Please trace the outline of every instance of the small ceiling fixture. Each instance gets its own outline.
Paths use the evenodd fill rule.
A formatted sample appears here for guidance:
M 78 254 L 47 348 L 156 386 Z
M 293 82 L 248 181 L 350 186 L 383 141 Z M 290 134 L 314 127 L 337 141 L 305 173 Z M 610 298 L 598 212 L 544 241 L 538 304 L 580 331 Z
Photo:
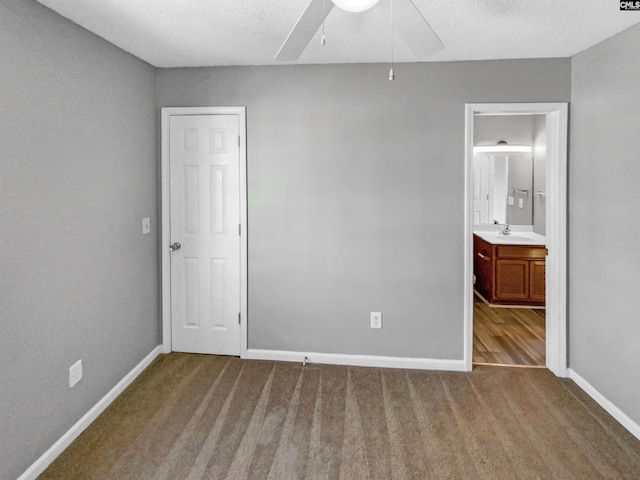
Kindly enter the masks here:
M 490 145 L 474 146 L 473 148 L 474 154 L 480 153 L 489 154 L 504 154 L 527 153 L 532 153 L 532 146 L 522 145 L 509 145 L 505 140 L 499 140 L 496 145 Z

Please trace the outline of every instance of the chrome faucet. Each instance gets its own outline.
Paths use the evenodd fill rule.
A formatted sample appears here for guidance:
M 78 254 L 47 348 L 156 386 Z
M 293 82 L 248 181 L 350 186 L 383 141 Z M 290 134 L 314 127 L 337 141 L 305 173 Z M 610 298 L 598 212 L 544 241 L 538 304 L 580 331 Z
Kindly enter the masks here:
M 501 232 L 502 235 L 510 235 L 511 233 L 510 227 L 509 224 L 505 224 Z

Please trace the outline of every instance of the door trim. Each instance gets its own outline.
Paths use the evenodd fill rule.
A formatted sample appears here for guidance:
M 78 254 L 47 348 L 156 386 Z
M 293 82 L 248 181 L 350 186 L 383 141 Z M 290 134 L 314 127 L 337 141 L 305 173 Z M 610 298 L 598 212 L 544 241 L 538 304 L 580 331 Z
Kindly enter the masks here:
M 161 112 L 161 228 L 160 248 L 161 252 L 162 338 L 162 353 L 168 353 L 172 352 L 171 337 L 171 285 L 169 245 L 170 245 L 170 210 L 169 129 L 171 116 L 196 115 L 221 115 L 225 114 L 238 115 L 239 123 L 240 149 L 240 217 L 241 232 L 240 239 L 240 308 L 241 320 L 239 341 L 241 358 L 246 358 L 248 343 L 247 316 L 248 304 L 248 286 L 247 197 L 246 114 L 246 107 L 162 107 Z
M 567 202 L 567 175 L 568 103 L 502 103 L 498 104 L 466 104 L 465 127 L 465 161 L 464 272 L 464 358 L 466 370 L 472 371 L 473 343 L 473 257 L 472 177 L 474 114 L 503 114 L 507 115 L 530 114 L 546 114 L 547 165 L 546 178 L 547 193 L 546 202 L 546 231 L 548 254 L 546 263 L 546 366 L 557 376 L 564 377 L 568 376 L 567 365 Z

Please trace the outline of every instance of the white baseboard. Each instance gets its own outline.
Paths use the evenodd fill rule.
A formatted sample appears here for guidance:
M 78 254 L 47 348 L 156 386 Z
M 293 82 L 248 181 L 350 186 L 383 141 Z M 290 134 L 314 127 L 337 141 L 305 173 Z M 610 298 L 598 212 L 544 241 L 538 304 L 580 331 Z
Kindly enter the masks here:
M 633 435 L 640 440 L 640 425 L 633 420 L 597 390 L 590 383 L 572 369 L 568 368 L 568 376 L 581 388 Z
M 394 368 L 457 371 L 466 371 L 464 360 L 450 360 L 419 358 L 397 357 L 361 355 L 321 353 L 254 349 L 248 349 L 245 358 L 249 359 L 262 360 L 285 361 L 302 363 L 306 357 L 308 363 L 328 364 L 337 365 Z
M 162 345 L 155 348 L 101 399 L 53 445 L 20 476 L 17 480 L 34 480 L 97 418 L 151 363 L 162 351 Z

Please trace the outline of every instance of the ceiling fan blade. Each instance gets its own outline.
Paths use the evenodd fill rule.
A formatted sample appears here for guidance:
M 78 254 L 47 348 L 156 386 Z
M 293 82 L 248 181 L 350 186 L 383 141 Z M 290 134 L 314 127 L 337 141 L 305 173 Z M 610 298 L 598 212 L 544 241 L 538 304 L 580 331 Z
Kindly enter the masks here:
M 276 55 L 275 59 L 284 61 L 297 59 L 302 53 L 315 34 L 325 18 L 335 5 L 331 0 L 311 0 Z
M 380 0 L 376 9 L 391 20 L 391 15 L 393 15 L 393 29 L 404 41 L 409 48 L 416 56 L 419 60 L 423 60 L 445 47 L 420 11 L 411 0 L 393 0 L 393 13 L 391 14 L 391 9 L 390 0 Z

